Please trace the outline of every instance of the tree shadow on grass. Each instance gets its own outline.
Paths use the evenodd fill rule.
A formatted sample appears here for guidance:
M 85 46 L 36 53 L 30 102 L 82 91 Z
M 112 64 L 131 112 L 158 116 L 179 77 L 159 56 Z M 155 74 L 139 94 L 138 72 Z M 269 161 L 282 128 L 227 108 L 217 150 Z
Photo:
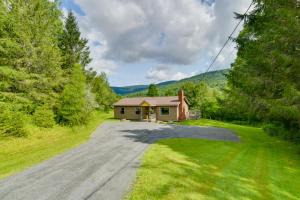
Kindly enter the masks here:
M 208 133 L 195 132 L 196 129 L 184 129 L 185 133 L 180 133 L 173 130 L 172 126 L 168 128 L 152 129 L 154 130 L 145 129 L 123 130 L 125 137 L 129 138 L 137 142 L 141 142 L 149 144 L 156 143 L 156 147 L 150 150 L 155 156 L 150 159 L 146 156 L 144 161 L 141 166 L 136 184 L 131 197 L 158 199 L 272 199 L 273 197 L 285 199 L 298 199 L 295 195 L 283 189 L 275 193 L 270 191 L 270 187 L 280 187 L 273 182 L 271 186 L 267 180 L 269 179 L 268 174 L 263 174 L 265 169 L 255 169 L 260 162 L 257 158 L 260 153 L 251 147 L 243 146 L 245 144 L 231 142 L 217 141 L 207 141 L 222 138 L 213 131 Z M 142 186 L 138 183 L 150 183 L 148 187 Z M 148 180 L 138 180 L 146 178 Z M 207 140 L 198 140 L 200 139 L 209 139 Z M 209 136 L 211 133 L 214 137 Z

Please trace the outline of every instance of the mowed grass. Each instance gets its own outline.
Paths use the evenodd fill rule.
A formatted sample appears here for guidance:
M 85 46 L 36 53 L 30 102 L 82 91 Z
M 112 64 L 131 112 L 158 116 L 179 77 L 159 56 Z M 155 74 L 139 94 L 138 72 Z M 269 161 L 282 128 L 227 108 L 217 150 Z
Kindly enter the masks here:
M 27 127 L 29 134 L 27 137 L 19 138 L 0 138 L 0 179 L 25 169 L 33 165 L 50 158 L 56 155 L 74 147 L 88 140 L 90 136 L 93 132 L 102 122 L 111 118 L 113 113 L 94 112 L 91 117 L 91 121 L 85 126 L 79 126 L 71 128 L 69 127 L 56 126 L 56 127 L 47 129 L 45 128 L 40 128 L 33 126 L 29 126 Z
M 175 200 L 228 199 L 234 199 L 238 200 L 245 199 L 264 199 L 269 200 L 276 199 L 287 200 L 300 199 L 300 154 L 296 146 L 284 141 L 269 136 L 260 128 L 249 127 L 209 120 L 199 120 L 195 121 L 187 121 L 182 124 L 222 127 L 233 130 L 241 139 L 240 143 L 212 141 L 196 139 L 172 139 L 162 140 L 150 146 L 144 157 L 131 193 L 128 195 L 127 199 L 134 200 L 149 200 L 162 199 Z

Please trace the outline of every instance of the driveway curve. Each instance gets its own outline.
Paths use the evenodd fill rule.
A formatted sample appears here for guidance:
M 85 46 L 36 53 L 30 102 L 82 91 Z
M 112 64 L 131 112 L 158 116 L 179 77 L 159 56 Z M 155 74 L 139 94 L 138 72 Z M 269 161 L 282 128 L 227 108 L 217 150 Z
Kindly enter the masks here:
M 97 200 L 121 200 L 129 190 L 135 176 L 142 154 L 149 144 L 161 139 L 172 138 L 200 138 L 212 140 L 235 141 L 239 141 L 239 138 L 233 133 L 226 129 L 207 127 L 196 127 L 171 125 L 142 122 L 106 122 L 97 129 L 88 142 L 61 155 L 55 157 L 25 171 L 0 181 L 0 200 L 7 200 Z

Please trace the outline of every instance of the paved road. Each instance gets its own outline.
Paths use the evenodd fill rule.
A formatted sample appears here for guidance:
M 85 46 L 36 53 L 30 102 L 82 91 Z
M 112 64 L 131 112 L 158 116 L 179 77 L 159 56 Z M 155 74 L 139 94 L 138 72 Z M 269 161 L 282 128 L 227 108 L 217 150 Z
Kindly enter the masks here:
M 222 129 L 203 127 L 195 127 L 168 125 L 139 122 L 107 122 L 100 126 L 95 132 L 89 142 L 74 149 L 27 170 L 23 172 L 0 181 L 0 200 L 75 200 L 79 199 L 98 200 L 120 200 L 128 192 L 135 177 L 136 170 L 139 165 L 139 160 L 142 154 L 148 145 L 160 139 L 167 138 L 203 138 L 215 140 L 236 141 L 240 139 L 227 129 Z

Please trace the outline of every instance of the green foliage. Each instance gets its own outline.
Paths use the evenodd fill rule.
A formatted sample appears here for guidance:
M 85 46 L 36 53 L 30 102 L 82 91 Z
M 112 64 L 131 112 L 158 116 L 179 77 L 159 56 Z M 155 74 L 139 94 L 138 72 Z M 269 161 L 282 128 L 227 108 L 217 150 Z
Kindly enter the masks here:
M 52 128 L 55 124 L 55 119 L 54 121 L 55 116 L 53 111 L 49 106 L 43 105 L 44 106 L 39 106 L 35 111 L 33 115 L 33 120 L 35 124 L 36 125 L 40 127 L 48 128 Z
M 39 73 L 37 74 L 44 73 L 54 78 L 59 73 L 61 56 L 60 55 L 60 51 L 58 47 L 58 35 L 62 29 L 62 23 L 60 19 L 61 13 L 57 3 L 46 0 L 32 0 L 24 1 L 8 0 L 0 9 L 3 9 L 7 19 L 4 23 L 3 34 L 0 45 L 1 53 L 0 65 L 9 65 L 18 68 L 23 68 L 30 72 Z
M 70 11 L 65 21 L 65 26 L 63 32 L 63 33 L 60 37 L 60 45 L 59 45 L 62 51 L 64 58 L 64 62 L 63 67 L 66 69 L 72 69 L 73 64 L 79 63 L 84 67 L 91 62 L 89 47 L 87 46 L 88 40 L 86 39 L 81 38 L 81 34 L 75 17 L 73 13 Z
M 0 116 L 0 136 L 8 136 L 19 137 L 27 135 L 24 127 L 24 114 L 23 114 L 12 106 L 8 104 L 2 103 L 0 103 L 0 111 L 1 109 Z
M 63 124 L 74 125 L 81 124 L 87 122 L 89 113 L 96 108 L 110 109 L 112 104 L 116 97 L 109 87 L 106 76 L 105 75 L 97 76 L 94 81 L 96 85 L 86 84 L 84 70 L 84 68 L 91 60 L 89 56 L 89 49 L 87 45 L 87 40 L 80 37 L 80 32 L 74 15 L 70 12 L 64 25 L 62 19 L 62 13 L 59 7 L 59 1 L 37 0 L 20 1 L 18 0 L 7 0 L 5 1 L 0 1 L 0 101 L 5 105 L 13 105 L 13 107 L 6 109 L 2 116 L 2 122 L 8 124 L 2 127 L 3 134 L 10 135 L 22 135 L 23 120 L 19 120 L 20 124 L 15 124 L 15 130 L 12 128 L 13 120 L 23 118 L 23 114 L 27 119 L 31 117 L 36 125 L 44 127 L 52 127 L 54 123 L 53 117 Z M 79 62 L 81 65 L 74 65 Z M 9 115 L 6 119 L 4 115 Z
M 283 139 L 288 140 L 295 142 L 300 142 L 300 132 L 296 130 L 287 130 L 284 126 L 279 123 L 277 124 L 268 124 L 263 127 L 264 131 L 268 133 L 269 135 L 279 137 Z
M 99 75 L 95 72 L 91 70 L 87 71 L 86 72 L 87 80 L 87 84 L 90 86 L 91 90 L 92 93 L 95 94 L 95 101 L 96 101 L 98 105 L 96 107 L 103 110 L 107 112 L 112 108 L 113 103 L 117 100 L 117 96 L 116 95 L 113 91 L 109 85 L 106 74 L 104 73 L 102 73 Z
M 164 94 L 164 96 L 176 96 L 177 95 L 177 91 L 172 89 L 167 89 Z
M 245 27 L 236 40 L 238 47 L 238 56 L 228 77 L 229 87 L 229 91 L 223 105 L 224 117 L 232 119 L 242 119 L 250 121 L 259 121 L 278 124 L 292 133 L 297 133 L 300 129 L 300 48 L 299 36 L 300 34 L 299 17 L 300 11 L 296 0 L 279 1 L 255 0 L 256 7 L 249 15 L 245 16 Z
M 61 95 L 59 105 L 57 112 L 58 116 L 58 121 L 61 123 L 73 126 L 74 125 L 78 125 L 87 123 L 88 111 L 86 110 L 85 91 L 86 86 L 85 82 L 85 78 L 81 65 L 77 64 L 75 64 L 72 70 L 71 78 L 70 82 L 66 85 Z
M 207 118 L 214 118 L 219 108 L 218 102 L 217 99 L 221 96 L 221 92 L 217 89 L 209 87 L 205 82 L 201 82 L 197 83 L 187 82 L 189 83 L 184 84 L 181 89 L 183 89 L 188 100 L 190 105 L 190 110 L 193 110 L 200 111 L 202 115 L 202 117 Z
M 152 97 L 159 96 L 159 92 L 157 86 L 154 84 L 150 84 L 148 90 L 147 96 Z

